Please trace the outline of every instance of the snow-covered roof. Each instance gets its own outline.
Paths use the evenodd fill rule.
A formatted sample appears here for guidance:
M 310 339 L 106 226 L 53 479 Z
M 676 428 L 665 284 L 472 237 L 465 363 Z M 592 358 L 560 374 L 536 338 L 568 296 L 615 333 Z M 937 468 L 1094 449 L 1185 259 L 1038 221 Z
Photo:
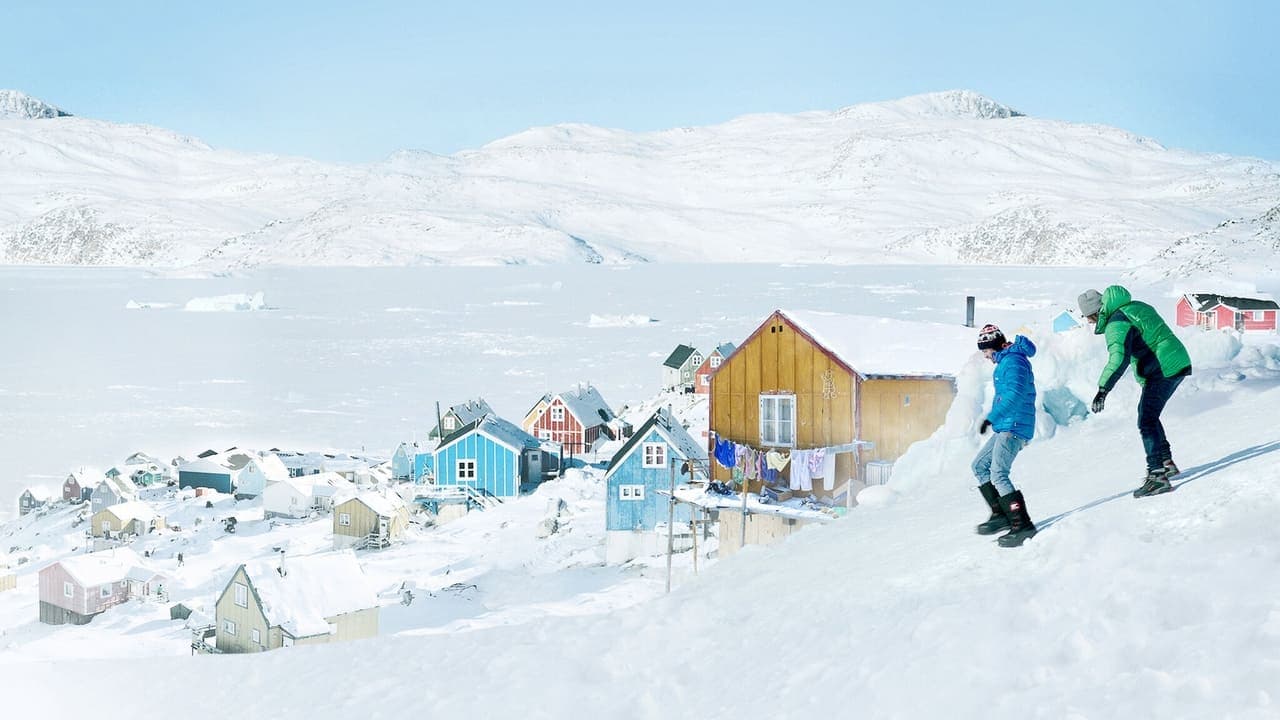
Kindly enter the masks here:
M 94 587 L 123 580 L 135 566 L 141 565 L 141 560 L 135 552 L 126 548 L 117 548 L 96 553 L 72 556 L 58 561 L 66 572 L 82 587 Z
M 587 385 L 578 387 L 562 392 L 557 395 L 569 411 L 581 422 L 584 427 L 592 427 L 606 423 L 614 417 L 614 413 L 594 386 Z
M 252 460 L 269 482 L 280 482 L 288 479 L 290 474 L 288 469 L 280 458 L 273 453 L 269 452 L 264 452 Z
M 939 376 L 954 377 L 976 351 L 977 330 L 965 326 L 813 311 L 778 310 L 782 315 L 862 377 L 909 376 Z
M 398 495 L 367 491 L 355 495 L 353 499 L 363 503 L 381 517 L 392 517 L 407 506 Z
M 378 606 L 376 594 L 351 550 L 305 556 L 264 559 L 245 564 L 245 570 L 256 592 L 270 626 L 279 626 L 295 637 L 306 637 L 329 633 L 328 618 Z M 286 572 L 282 575 L 279 570 L 282 566 Z
M 217 461 L 218 456 L 202 458 L 178 466 L 178 472 L 194 472 L 214 474 L 223 474 L 230 475 L 232 471 L 229 467 L 222 463 Z
M 492 414 L 493 410 L 483 398 L 479 398 L 456 405 L 452 406 L 448 409 L 458 418 L 460 425 L 468 424 L 486 415 Z
M 55 493 L 46 487 L 40 486 L 33 486 L 25 489 L 24 493 L 29 493 L 33 500 L 42 501 L 46 501 L 55 496 Z
M 660 407 L 628 440 L 626 444 L 614 455 L 606 472 L 606 477 L 628 457 L 649 435 L 655 429 L 679 458 L 707 460 L 707 449 L 691 436 L 675 416 L 664 407 Z
M 158 516 L 151 506 L 141 501 L 132 501 L 117 504 L 104 508 L 101 512 L 110 512 L 114 515 L 123 523 L 127 523 L 133 520 L 151 521 Z
M 475 432 L 481 432 L 486 435 L 517 452 L 526 449 L 531 449 L 541 447 L 541 441 L 526 432 L 520 427 L 506 420 L 495 415 L 489 415 L 460 428 L 451 434 L 445 437 L 436 450 L 440 450 Z

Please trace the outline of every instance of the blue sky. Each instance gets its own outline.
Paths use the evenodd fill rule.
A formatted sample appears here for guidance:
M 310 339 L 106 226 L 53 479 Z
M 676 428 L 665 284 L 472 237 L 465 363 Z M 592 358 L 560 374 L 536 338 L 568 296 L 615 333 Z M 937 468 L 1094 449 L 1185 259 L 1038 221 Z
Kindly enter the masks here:
M 1171 146 L 1280 159 L 1280 54 L 1275 50 L 1280 2 L 983 2 L 966 9 L 953 2 L 605 2 L 278 2 L 237 3 L 7 1 L 0 6 L 0 87 L 20 89 L 77 114 L 115 121 L 147 123 L 194 135 L 218 147 L 364 162 L 406 147 L 450 154 L 535 126 L 574 121 L 641 131 L 713 123 L 751 112 L 798 112 L 955 88 L 973 89 L 1035 116 L 1120 126 Z

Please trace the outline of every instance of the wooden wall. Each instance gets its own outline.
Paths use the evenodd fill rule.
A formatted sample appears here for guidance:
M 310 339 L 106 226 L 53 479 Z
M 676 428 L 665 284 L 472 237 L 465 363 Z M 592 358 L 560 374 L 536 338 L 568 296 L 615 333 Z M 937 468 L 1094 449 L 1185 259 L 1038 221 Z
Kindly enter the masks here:
M 942 425 L 955 395 L 954 381 L 947 379 L 872 379 L 861 382 L 860 413 L 862 439 L 874 442 L 874 447 L 862 454 L 862 461 L 875 460 L 895 461 L 914 443 L 927 438 Z

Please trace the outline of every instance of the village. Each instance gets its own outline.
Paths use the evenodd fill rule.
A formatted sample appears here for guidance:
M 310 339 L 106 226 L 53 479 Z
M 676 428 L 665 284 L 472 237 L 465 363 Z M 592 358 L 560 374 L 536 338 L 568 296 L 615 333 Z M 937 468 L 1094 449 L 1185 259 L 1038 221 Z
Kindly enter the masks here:
M 489 539 L 520 517 L 521 538 L 502 540 L 528 547 L 563 542 L 564 568 L 602 565 L 631 569 L 667 589 L 678 578 L 749 546 L 774 543 L 811 525 L 836 521 L 891 483 L 894 461 L 942 425 L 955 396 L 956 376 L 973 355 L 972 302 L 967 323 L 949 325 L 810 311 L 776 310 L 746 337 L 704 345 L 679 344 L 654 371 L 656 392 L 649 401 L 615 411 L 599 388 L 586 383 L 537 396 L 521 419 L 502 418 L 479 396 L 436 409 L 421 440 L 400 440 L 391 456 L 289 449 L 212 448 L 167 460 L 137 451 L 105 471 L 77 468 L 55 489 L 30 486 L 18 498 L 19 518 L 0 527 L 0 607 L 30 607 L 30 623 L 83 626 L 133 603 L 162 609 L 182 629 L 191 653 L 242 653 L 371 637 L 411 625 L 395 618 L 435 601 L 463 602 L 478 589 L 464 568 L 483 549 L 468 544 L 431 585 L 400 562 L 429 547 L 427 541 L 488 516 L 505 519 L 475 535 Z M 1171 308 L 1179 326 L 1242 333 L 1275 333 L 1279 305 L 1270 300 L 1189 292 Z M 1073 332 L 1087 327 L 1071 310 L 1044 319 L 1045 332 Z M 1045 398 L 1045 410 L 1069 415 L 1082 405 L 1076 398 Z M 918 332 L 900 332 L 907 321 L 921 326 Z

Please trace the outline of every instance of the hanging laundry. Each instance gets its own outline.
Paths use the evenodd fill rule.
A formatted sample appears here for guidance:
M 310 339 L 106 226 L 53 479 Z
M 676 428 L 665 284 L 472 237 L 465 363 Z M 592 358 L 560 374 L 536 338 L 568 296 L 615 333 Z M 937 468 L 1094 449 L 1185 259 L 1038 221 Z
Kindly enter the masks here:
M 795 450 L 791 454 L 789 489 L 808 492 L 812 490 L 812 483 L 809 462 L 811 451 L 805 450 Z
M 823 474 L 823 490 L 830 491 L 834 490 L 835 485 L 836 465 L 837 454 L 833 452 L 827 452 L 824 459 Z
M 744 446 L 746 450 L 746 462 L 744 466 L 744 473 L 747 480 L 759 480 L 762 476 L 761 469 L 763 458 L 763 453 L 759 453 L 755 449 Z
M 725 468 L 734 468 L 736 461 L 735 444 L 729 440 L 715 439 L 714 455 L 717 461 Z
M 827 452 L 827 448 L 817 448 L 809 451 L 808 460 L 809 472 L 812 478 L 820 478 L 824 477 L 824 471 L 825 459 Z
M 790 460 L 790 454 L 774 450 L 766 452 L 766 461 L 770 469 L 778 471 L 785 469 Z

